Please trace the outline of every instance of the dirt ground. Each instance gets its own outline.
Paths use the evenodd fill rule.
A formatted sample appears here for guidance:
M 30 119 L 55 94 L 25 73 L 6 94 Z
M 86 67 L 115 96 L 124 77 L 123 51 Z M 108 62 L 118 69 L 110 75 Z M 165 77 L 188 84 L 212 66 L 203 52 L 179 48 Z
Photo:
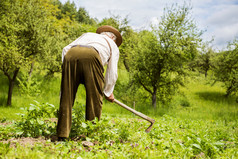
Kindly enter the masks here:
M 10 142 L 10 147 L 15 147 L 16 145 L 17 144 L 18 144 L 22 146 L 33 146 L 37 143 L 41 143 L 45 144 L 47 140 L 43 137 L 36 138 L 28 137 L 22 137 L 20 138 L 13 138 L 6 140 L 4 140 L 0 141 L 0 142 L 5 143 L 5 144 Z

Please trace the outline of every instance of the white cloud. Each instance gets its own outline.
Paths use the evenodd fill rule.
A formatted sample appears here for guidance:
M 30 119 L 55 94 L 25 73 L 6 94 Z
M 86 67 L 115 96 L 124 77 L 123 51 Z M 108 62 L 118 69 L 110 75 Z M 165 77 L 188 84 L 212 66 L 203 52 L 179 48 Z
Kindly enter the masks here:
M 216 7 L 214 12 L 207 20 L 208 23 L 214 25 L 221 27 L 220 26 L 232 25 L 238 23 L 238 17 L 237 19 L 238 11 L 238 5 L 220 5 Z
M 228 42 L 233 40 L 236 37 L 238 37 L 238 17 L 237 19 L 238 11 L 238 7 L 237 0 L 202 0 L 196 1 L 198 0 L 193 0 L 193 4 L 194 8 L 193 7 L 194 15 L 195 19 L 200 29 L 205 29 L 207 30 L 204 34 L 203 36 L 205 40 L 210 40 L 214 37 L 214 44 L 215 48 L 220 50 L 225 48 Z
M 151 24 L 158 22 L 163 13 L 163 9 L 168 5 L 175 3 L 182 5 L 187 0 L 122 0 L 99 0 L 101 1 L 91 0 L 71 0 L 71 2 L 74 1 L 78 7 L 84 7 L 89 13 L 90 17 L 95 17 L 100 20 L 103 18 L 110 16 L 109 11 L 114 15 L 119 15 L 123 18 L 128 16 L 130 23 L 129 23 L 133 28 L 138 29 L 147 27 Z M 211 40 L 212 37 L 215 37 L 214 43 L 216 47 L 220 49 L 224 47 L 228 43 L 226 42 L 232 40 L 238 36 L 238 17 L 237 19 L 238 11 L 238 0 L 191 0 L 193 16 L 199 28 L 199 29 L 203 30 L 207 29 L 207 32 L 205 32 L 203 37 L 207 40 Z M 64 4 L 67 0 L 61 0 Z

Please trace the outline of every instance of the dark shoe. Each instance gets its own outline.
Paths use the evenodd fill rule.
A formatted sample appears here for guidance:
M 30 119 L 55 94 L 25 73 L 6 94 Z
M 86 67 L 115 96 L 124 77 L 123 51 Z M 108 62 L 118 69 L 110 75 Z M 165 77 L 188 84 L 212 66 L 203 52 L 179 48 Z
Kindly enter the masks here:
M 66 141 L 68 139 L 65 137 L 58 137 L 58 141 Z

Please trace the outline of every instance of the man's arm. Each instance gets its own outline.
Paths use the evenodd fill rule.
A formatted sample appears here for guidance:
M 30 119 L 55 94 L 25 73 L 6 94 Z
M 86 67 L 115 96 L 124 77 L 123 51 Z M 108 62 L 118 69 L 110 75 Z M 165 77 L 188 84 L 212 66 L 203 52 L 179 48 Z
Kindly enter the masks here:
M 108 101 L 113 102 L 114 102 L 114 97 L 113 92 L 108 98 L 105 94 L 105 97 Z
M 104 92 L 105 96 L 109 97 L 109 95 L 110 97 L 112 93 L 113 94 L 114 87 L 116 83 L 118 77 L 117 70 L 118 63 L 119 57 L 119 50 L 115 44 L 115 47 L 117 48 L 111 50 L 115 50 L 111 52 L 113 53 L 112 54 L 110 60 L 109 58 L 107 69 L 105 75 L 105 81 Z

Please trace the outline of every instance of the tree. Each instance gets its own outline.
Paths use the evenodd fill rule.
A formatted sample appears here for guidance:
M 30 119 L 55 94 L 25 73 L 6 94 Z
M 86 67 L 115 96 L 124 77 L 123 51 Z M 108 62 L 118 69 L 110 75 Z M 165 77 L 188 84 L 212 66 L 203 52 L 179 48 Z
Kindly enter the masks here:
M 45 54 L 46 47 L 48 47 L 49 38 L 49 29 L 50 25 L 49 20 L 50 13 L 48 9 L 51 9 L 48 0 L 7 0 L 3 1 L 0 1 L 1 10 L 0 13 L 0 70 L 8 77 L 9 83 L 9 87 L 7 105 L 11 105 L 12 95 L 14 84 L 17 76 L 20 69 L 21 68 L 30 64 L 32 59 L 36 58 L 39 55 Z
M 123 42 L 119 49 L 120 49 L 120 57 L 123 59 L 119 61 L 119 68 L 122 64 L 121 62 L 123 62 L 123 64 L 128 72 L 129 70 L 129 58 L 128 54 L 130 54 L 131 49 L 132 51 L 131 47 L 128 46 L 131 45 L 134 40 L 135 42 L 134 34 L 136 34 L 133 30 L 128 24 L 129 23 L 128 16 L 127 16 L 123 18 L 121 16 L 117 15 L 111 15 L 111 17 L 107 18 L 105 18 L 98 24 L 99 26 L 104 25 L 110 25 L 118 29 L 121 33 L 123 38 Z
M 226 88 L 226 97 L 227 97 L 232 94 L 236 94 L 238 91 L 238 41 L 237 39 L 232 42 L 233 43 L 228 44 L 227 49 L 228 47 L 228 51 L 224 51 L 220 53 L 219 54 L 216 58 L 215 62 L 216 64 L 214 70 L 214 72 L 215 80 L 223 83 L 225 88 Z
M 90 17 L 88 13 L 85 9 L 86 8 L 80 7 L 77 12 L 76 16 L 76 20 L 80 23 L 83 23 L 92 25 L 96 24 L 96 20 Z
M 212 68 L 214 64 L 213 65 L 214 52 L 212 48 L 210 47 L 206 48 L 203 48 L 203 52 L 202 50 L 199 55 L 198 55 L 194 61 L 192 61 L 193 64 L 195 68 L 197 68 L 199 72 L 204 73 L 205 77 L 207 77 L 208 73 L 208 71 Z M 191 67 L 191 62 L 190 65 Z
M 77 12 L 76 6 L 74 2 L 70 3 L 70 1 L 69 0 L 62 6 L 61 10 L 63 14 L 69 16 L 71 20 L 75 20 Z
M 130 65 L 130 61 L 134 61 L 130 58 L 134 57 L 129 55 L 135 55 L 135 52 L 138 51 L 137 48 L 138 46 L 139 34 L 129 27 L 128 27 L 124 33 L 123 34 L 123 42 L 121 46 L 120 47 L 120 58 L 121 58 L 126 69 L 129 73 L 131 70 Z
M 57 23 L 54 23 L 54 26 L 52 31 L 53 35 L 49 37 L 51 39 L 49 43 L 49 46 L 55 46 L 48 48 L 50 49 L 45 51 L 48 53 L 44 55 L 41 59 L 41 63 L 44 63 L 44 67 L 43 69 L 47 70 L 47 76 L 49 77 L 53 76 L 55 72 L 61 72 L 62 58 L 62 49 L 81 35 L 86 32 L 96 32 L 96 27 L 91 25 L 83 24 L 79 24 L 79 23 L 75 21 L 71 21 L 70 19 L 65 17 L 57 21 Z
M 55 72 L 61 72 L 62 56 L 61 57 L 62 50 L 64 47 L 73 41 L 81 35 L 86 32 L 95 32 L 96 30 L 96 25 L 87 24 L 87 22 L 86 21 L 78 22 L 77 19 L 78 13 L 77 15 L 75 4 L 68 1 L 63 5 L 59 0 L 53 0 L 52 3 L 54 5 L 55 9 L 51 11 L 53 16 L 51 16 L 51 25 L 49 29 L 50 31 L 49 41 L 48 46 L 49 46 L 47 50 L 45 50 L 45 55 L 40 58 L 43 69 L 47 71 L 47 72 L 46 76 L 49 77 L 53 76 Z M 89 18 L 91 17 L 86 17 Z
M 151 94 L 153 107 L 156 108 L 157 97 L 159 97 L 160 102 L 164 103 L 170 100 L 175 92 L 179 86 L 183 85 L 184 78 L 186 77 L 186 65 L 190 60 L 195 58 L 197 54 L 197 48 L 199 44 L 201 32 L 198 30 L 193 21 L 190 17 L 190 12 L 191 8 L 185 4 L 181 7 L 174 5 L 170 8 L 165 8 L 165 12 L 161 19 L 160 23 L 156 26 L 152 26 L 152 31 L 141 31 L 139 38 L 141 39 L 138 44 L 135 54 L 131 55 L 133 60 L 129 61 L 132 63 L 133 71 L 134 81 L 142 86 L 145 90 Z

